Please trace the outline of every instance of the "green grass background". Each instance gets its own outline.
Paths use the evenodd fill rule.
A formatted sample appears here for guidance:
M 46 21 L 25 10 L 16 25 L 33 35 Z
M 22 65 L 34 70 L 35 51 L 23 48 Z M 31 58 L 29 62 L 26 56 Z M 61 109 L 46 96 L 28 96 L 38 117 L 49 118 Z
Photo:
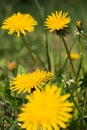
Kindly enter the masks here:
M 45 64 L 46 60 L 45 44 L 44 31 L 44 25 L 40 13 L 34 0 L 4 0 L 0 0 L 0 28 L 2 25 L 3 20 L 14 13 L 20 12 L 23 13 L 29 13 L 38 21 L 38 25 L 35 29 L 35 31 L 29 34 L 29 32 L 26 36 L 26 38 L 31 49 L 35 51 L 40 57 Z M 47 17 L 47 15 L 52 13 L 53 12 L 62 10 L 65 12 L 69 11 L 69 16 L 71 17 L 70 30 L 71 35 L 68 36 L 67 40 L 69 44 L 68 46 L 69 46 L 73 43 L 71 43 L 72 39 L 71 36 L 73 35 L 76 28 L 75 26 L 77 20 L 81 20 L 83 25 L 83 28 L 86 32 L 87 28 L 87 1 L 85 0 L 44 0 L 38 0 L 39 3 L 44 14 L 44 17 Z M 0 64 L 2 65 L 8 61 L 14 61 L 18 64 L 21 64 L 29 68 L 31 67 L 33 63 L 25 47 L 24 47 L 22 39 L 15 36 L 15 34 L 11 35 L 8 35 L 6 30 L 0 30 Z M 53 34 L 49 33 L 48 34 L 49 50 L 51 59 L 53 64 L 53 60 L 57 60 L 52 58 L 57 55 L 57 52 L 56 55 L 54 51 L 54 50 L 58 51 L 58 43 L 56 42 L 62 42 L 57 40 L 59 39 Z M 77 45 L 73 48 L 78 51 L 79 46 L 77 41 Z M 86 53 L 87 48 L 85 43 L 83 46 Z M 62 47 L 63 51 L 65 50 Z

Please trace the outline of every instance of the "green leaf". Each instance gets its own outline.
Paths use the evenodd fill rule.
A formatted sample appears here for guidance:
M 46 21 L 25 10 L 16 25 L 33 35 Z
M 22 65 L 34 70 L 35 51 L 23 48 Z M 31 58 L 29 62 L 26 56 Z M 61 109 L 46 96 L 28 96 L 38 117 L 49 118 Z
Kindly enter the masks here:
M 83 78 L 79 80 L 81 83 L 79 87 L 87 87 L 87 73 L 86 73 Z
M 14 122 L 11 127 L 10 127 L 6 130 L 20 130 L 19 126 L 18 128 L 18 124 L 17 120 L 15 121 Z
M 26 72 L 25 68 L 21 65 L 19 65 L 17 70 L 17 74 L 22 74 L 26 73 Z

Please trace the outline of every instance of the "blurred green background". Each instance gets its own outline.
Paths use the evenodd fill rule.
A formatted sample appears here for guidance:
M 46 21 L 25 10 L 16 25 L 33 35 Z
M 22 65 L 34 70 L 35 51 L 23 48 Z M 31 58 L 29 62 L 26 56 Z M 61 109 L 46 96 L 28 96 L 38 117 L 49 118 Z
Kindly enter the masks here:
M 2 22 L 9 16 L 10 16 L 14 13 L 20 12 L 23 13 L 29 13 L 38 21 L 38 25 L 35 29 L 35 31 L 29 34 L 30 33 L 27 33 L 26 38 L 27 41 L 32 50 L 35 51 L 45 64 L 46 60 L 45 45 L 44 30 L 43 21 L 40 13 L 34 0 L 0 0 L 0 27 L 2 26 Z M 68 11 L 69 13 L 70 18 L 71 16 L 70 31 L 71 35 L 73 35 L 76 28 L 76 22 L 77 20 L 81 20 L 85 31 L 87 30 L 87 0 L 47 0 L 38 0 L 39 3 L 44 14 L 44 17 L 48 17 L 46 16 L 57 10 L 59 11 L 62 10 L 66 12 Z M 32 67 L 33 61 L 32 63 L 31 57 L 29 57 L 28 53 L 25 47 L 24 47 L 22 39 L 20 37 L 18 38 L 14 35 L 16 34 L 11 35 L 7 35 L 8 31 L 4 30 L 0 30 L 0 65 L 6 64 L 6 62 L 10 61 L 14 61 L 18 64 L 22 64 L 23 66 L 28 68 Z M 49 33 L 49 37 L 48 39 L 50 46 L 49 44 L 50 56 L 52 60 L 52 56 L 57 54 L 51 54 L 52 51 L 55 51 L 51 49 L 56 49 L 57 44 L 57 37 L 53 36 L 53 39 L 51 33 Z M 68 39 L 68 43 L 72 41 L 69 35 Z M 87 46 L 86 48 L 84 44 L 85 51 L 87 50 Z M 77 47 L 78 49 L 78 46 Z

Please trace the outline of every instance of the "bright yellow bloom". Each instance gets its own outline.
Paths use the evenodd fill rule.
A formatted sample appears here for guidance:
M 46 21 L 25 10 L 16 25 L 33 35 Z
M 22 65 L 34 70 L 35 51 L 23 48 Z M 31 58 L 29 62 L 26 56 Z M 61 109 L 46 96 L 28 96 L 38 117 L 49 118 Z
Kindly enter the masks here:
M 53 78 L 53 74 L 49 72 L 45 71 L 35 70 L 37 71 L 35 71 L 31 73 L 25 74 L 17 75 L 17 77 L 15 77 L 11 83 L 11 90 L 13 91 L 17 91 L 19 93 L 24 92 L 22 93 L 29 92 L 31 91 L 31 88 L 36 88 L 34 89 L 40 88 L 40 90 L 42 86 L 46 84 L 47 81 Z
M 50 32 L 57 31 L 62 30 L 60 29 L 64 29 L 69 26 L 66 24 L 70 23 L 70 19 L 71 21 L 70 17 L 66 17 L 68 14 L 68 12 L 64 13 L 61 11 L 57 12 L 57 10 L 55 14 L 53 12 L 52 15 L 48 15 L 48 17 L 47 17 L 45 22 L 45 26 L 47 26 L 47 30 L 48 28 Z
M 74 60 L 78 60 L 80 58 L 79 54 L 75 53 L 71 53 L 70 56 L 71 59 Z
M 31 32 L 34 30 L 34 26 L 37 25 L 37 21 L 29 14 L 22 14 L 19 12 L 16 14 L 14 14 L 6 19 L 5 20 L 3 23 L 1 30 L 2 29 L 6 29 L 10 31 L 7 33 L 11 35 L 15 32 L 17 35 L 18 38 L 20 35 L 21 34 L 25 35 L 26 33 L 26 31 Z
M 70 112 L 73 110 L 73 103 L 68 102 L 67 100 L 70 96 L 70 94 L 66 94 L 61 96 L 61 88 L 57 88 L 56 84 L 55 86 L 54 84 L 51 88 L 48 84 L 43 91 L 38 90 L 34 91 L 34 92 L 31 96 L 27 96 L 27 98 L 29 101 L 28 103 L 24 105 L 21 109 L 22 112 L 19 114 L 18 119 L 19 122 L 23 122 L 23 125 L 22 123 L 21 128 L 25 128 L 27 130 L 59 130 L 60 127 L 65 128 L 66 128 L 66 123 L 70 118 L 71 120 L 72 116 Z

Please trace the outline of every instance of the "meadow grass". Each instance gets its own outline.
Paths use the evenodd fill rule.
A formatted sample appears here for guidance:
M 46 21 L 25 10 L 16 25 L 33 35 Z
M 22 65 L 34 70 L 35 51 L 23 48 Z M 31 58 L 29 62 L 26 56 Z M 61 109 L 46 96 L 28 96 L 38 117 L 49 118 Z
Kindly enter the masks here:
M 23 1 L 18 1 L 12 2 L 12 5 L 10 5 L 8 0 L 4 9 L 4 2 L 1 2 L 3 9 L 0 11 L 3 13 L 1 28 L 1 47 L 0 52 L 1 56 L 0 67 L 0 115 L 0 126 L 1 130 L 19 130 L 23 129 L 30 130 L 64 130 L 62 129 L 71 130 L 86 130 L 87 128 L 87 73 L 87 40 L 86 25 L 82 22 L 86 21 L 86 17 L 84 20 L 86 7 L 85 5 L 86 1 L 83 2 L 79 1 L 79 7 L 77 8 L 75 1 L 58 2 L 57 0 L 56 4 L 51 0 L 51 4 L 54 6 L 51 8 L 50 4 L 48 9 L 48 2 L 41 2 L 41 4 L 38 0 L 30 1 L 27 0 Z M 78 10 L 82 8 L 83 5 L 84 10 L 74 12 L 74 8 Z M 16 11 L 15 4 L 18 4 Z M 7 35 L 7 31 L 8 30 L 10 35 Z M 15 13 L 19 9 L 19 13 Z M 63 2 L 66 4 L 62 6 Z M 33 7 L 35 10 L 31 11 Z M 32 17 L 29 16 L 33 13 Z M 28 9 L 28 3 L 30 4 Z M 56 6 L 60 3 L 60 6 Z M 5 18 L 6 22 L 3 22 Z M 34 12 L 37 10 L 38 13 Z M 28 11 L 30 7 L 30 12 Z M 75 17 L 73 16 L 75 12 Z M 82 21 L 80 19 L 83 18 Z

